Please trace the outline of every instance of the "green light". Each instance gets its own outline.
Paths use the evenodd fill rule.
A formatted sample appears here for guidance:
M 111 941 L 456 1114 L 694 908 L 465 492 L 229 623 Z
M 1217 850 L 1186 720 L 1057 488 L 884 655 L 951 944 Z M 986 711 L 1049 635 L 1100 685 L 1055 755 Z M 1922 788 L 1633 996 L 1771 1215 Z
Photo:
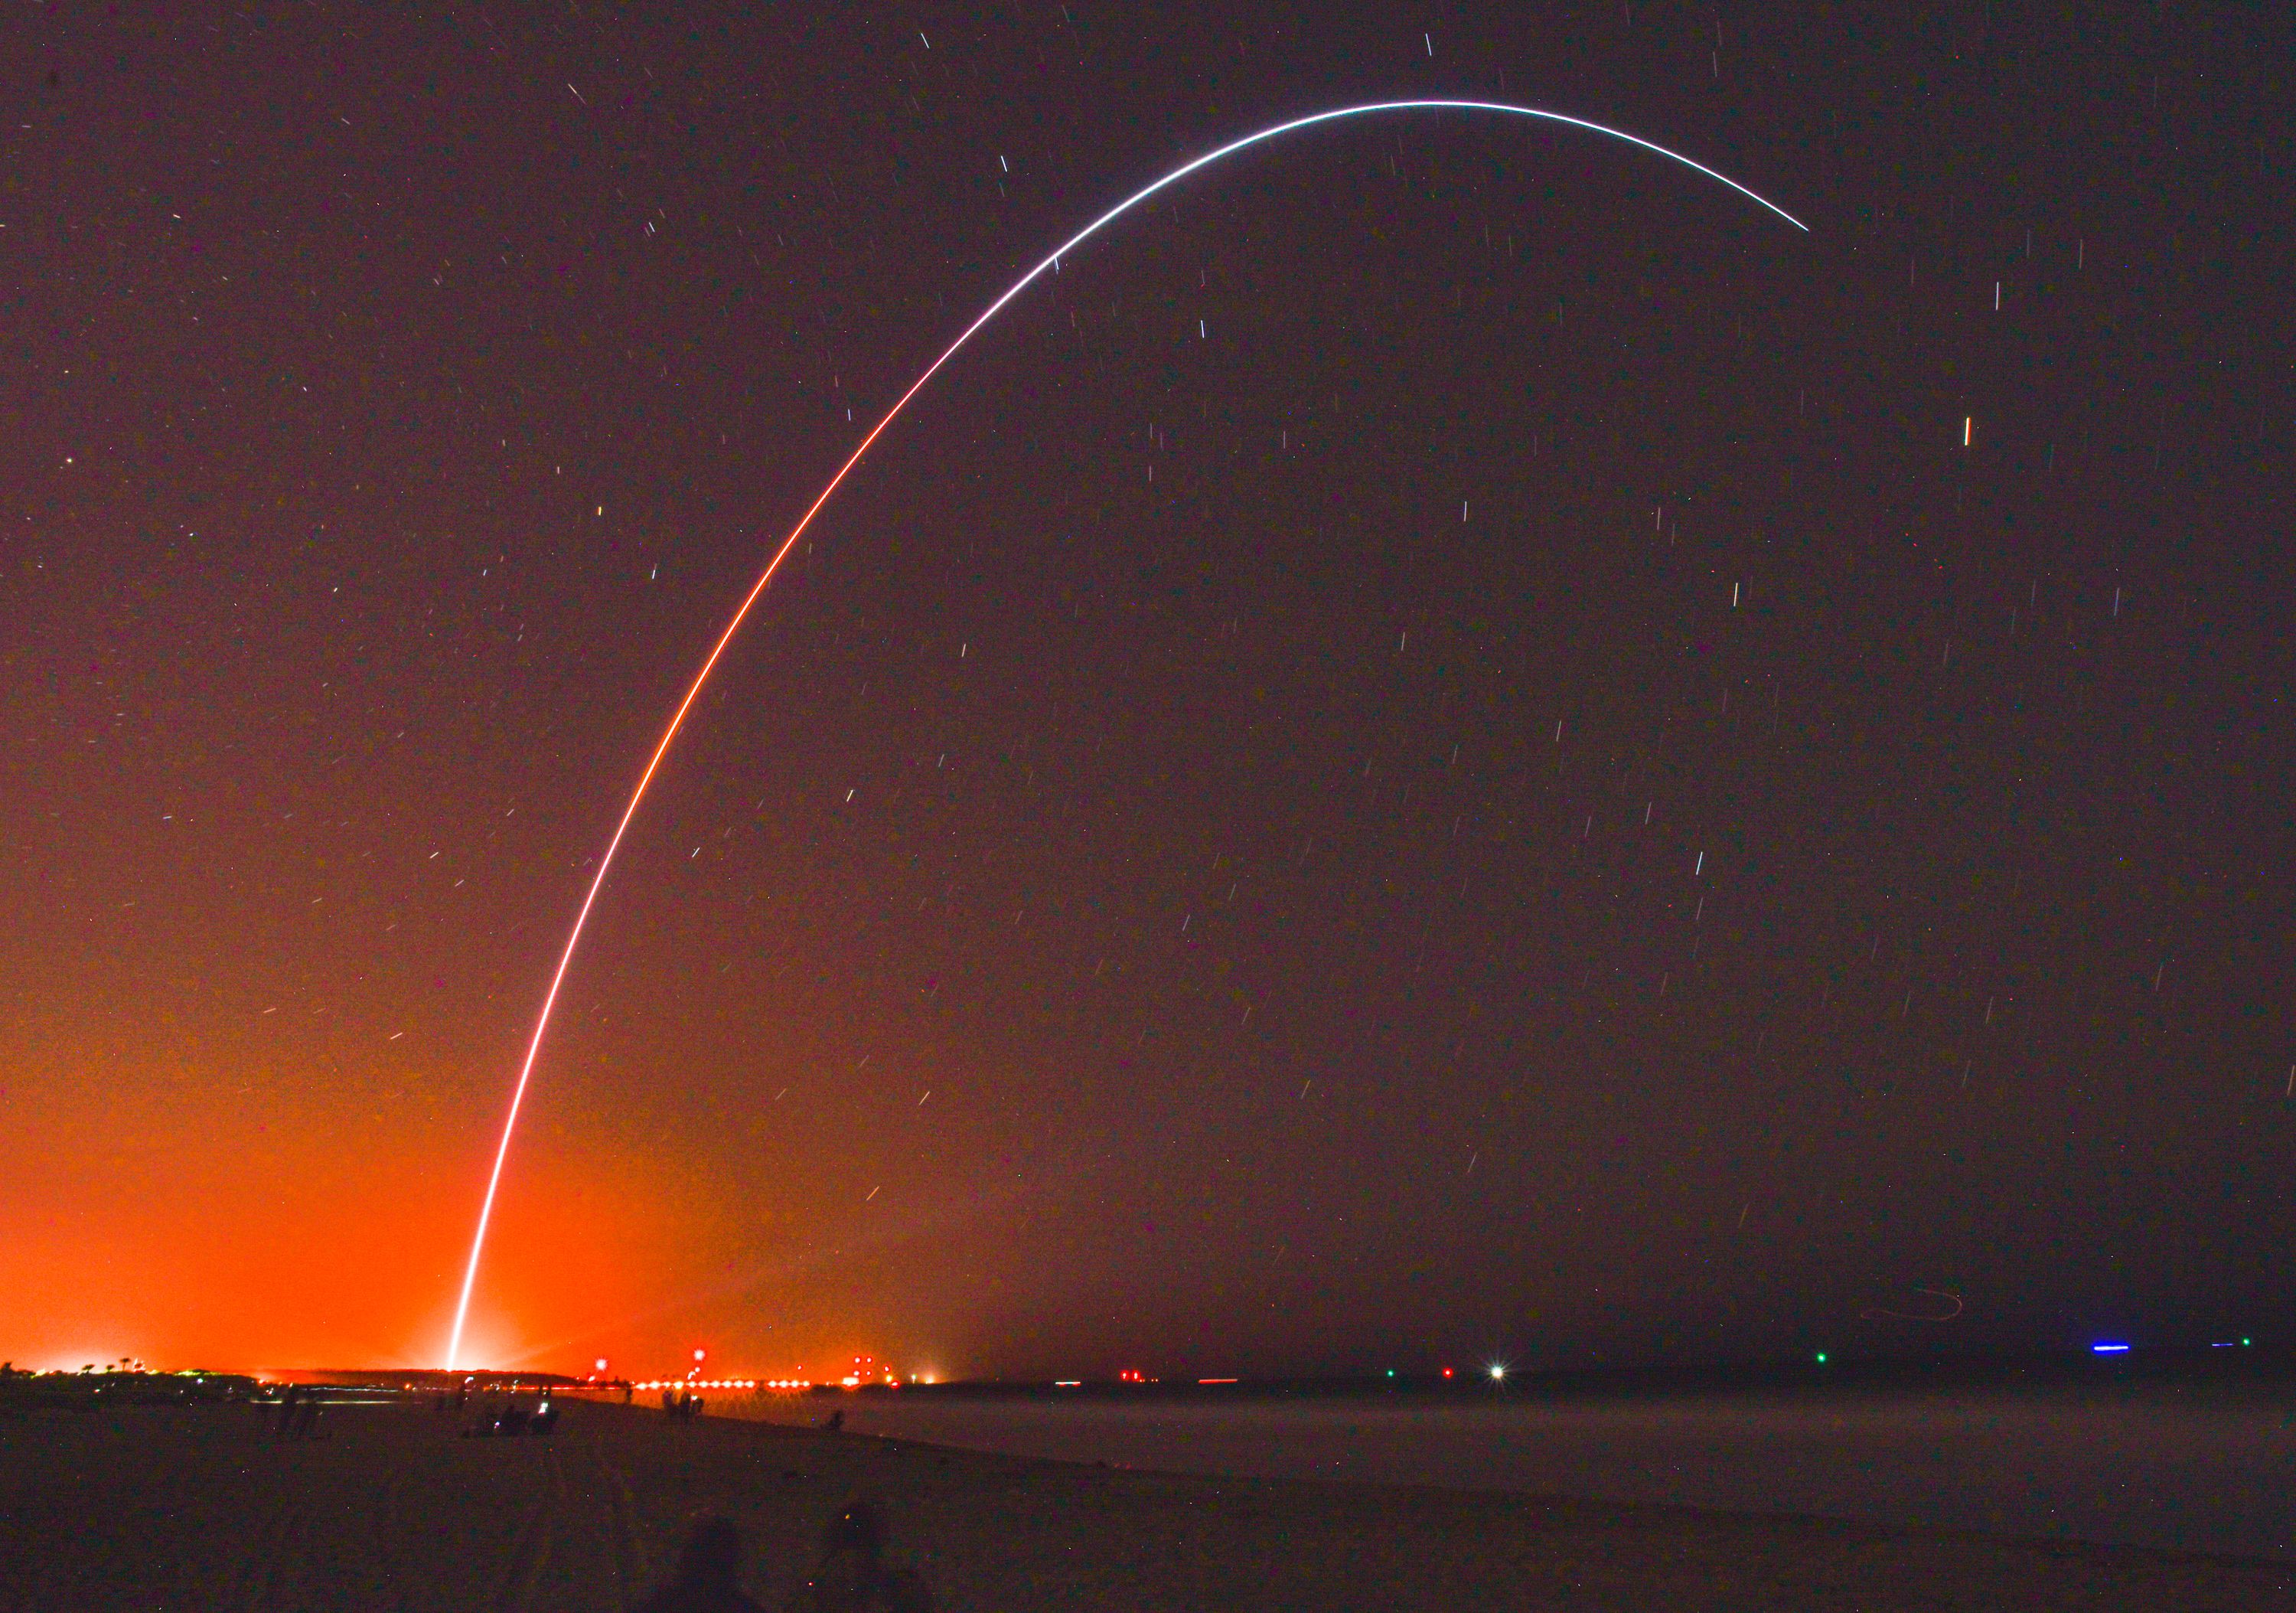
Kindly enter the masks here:
M 1816 1354 L 1816 1363 L 1822 1365 L 1827 1362 L 1828 1357 L 1826 1353 L 1822 1351 Z
M 2240 1342 L 2243 1347 L 2251 1346 L 2252 1340 L 2249 1337 L 2243 1337 Z
M 1390 1378 L 1396 1376 L 1394 1370 L 1390 1369 L 1386 1370 L 1386 1376 Z

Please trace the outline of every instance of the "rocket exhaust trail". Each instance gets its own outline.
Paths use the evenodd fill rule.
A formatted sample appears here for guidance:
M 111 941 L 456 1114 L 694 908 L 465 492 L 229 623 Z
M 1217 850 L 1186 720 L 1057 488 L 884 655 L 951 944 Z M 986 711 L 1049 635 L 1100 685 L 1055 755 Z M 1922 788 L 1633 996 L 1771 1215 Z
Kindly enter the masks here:
M 1616 139 L 1678 163 L 1740 193 L 1805 233 L 1808 226 L 1756 192 L 1684 154 L 1622 130 L 1562 113 L 1501 103 L 1450 99 L 1413 99 L 1350 105 L 1294 119 L 1229 142 L 1173 169 L 1111 207 L 1046 255 L 969 324 L 871 428 L 782 541 L 706 656 L 646 763 L 593 876 L 554 973 L 517 1078 L 486 1189 L 459 1296 L 445 1365 L 455 1369 L 472 1296 L 510 1144 L 557 997 L 604 880 L 642 801 L 701 691 L 743 621 L 816 515 L 873 445 L 912 400 L 974 335 L 1065 255 L 1139 204 L 1199 170 L 1237 152 L 1298 130 L 1346 119 L 1390 112 L 1431 111 L 1481 112 L 1534 119 Z

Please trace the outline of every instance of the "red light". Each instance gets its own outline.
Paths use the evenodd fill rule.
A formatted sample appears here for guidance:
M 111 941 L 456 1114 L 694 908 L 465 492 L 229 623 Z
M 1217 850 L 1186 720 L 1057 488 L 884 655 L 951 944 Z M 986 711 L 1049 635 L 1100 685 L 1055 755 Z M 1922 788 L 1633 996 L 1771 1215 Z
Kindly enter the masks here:
M 1441 1376 L 1445 1378 L 1450 1378 L 1453 1375 L 1453 1370 L 1447 1367 L 1442 1368 Z

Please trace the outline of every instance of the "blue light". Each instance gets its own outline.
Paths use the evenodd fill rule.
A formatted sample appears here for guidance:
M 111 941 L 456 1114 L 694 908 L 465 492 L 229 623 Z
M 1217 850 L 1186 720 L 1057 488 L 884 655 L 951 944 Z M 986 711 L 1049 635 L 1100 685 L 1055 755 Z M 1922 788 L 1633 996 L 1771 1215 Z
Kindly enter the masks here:
M 2093 1353 L 2103 1354 L 2107 1354 L 2127 1353 L 2130 1349 L 2130 1346 L 2125 1343 L 2101 1342 L 2091 1345 Z

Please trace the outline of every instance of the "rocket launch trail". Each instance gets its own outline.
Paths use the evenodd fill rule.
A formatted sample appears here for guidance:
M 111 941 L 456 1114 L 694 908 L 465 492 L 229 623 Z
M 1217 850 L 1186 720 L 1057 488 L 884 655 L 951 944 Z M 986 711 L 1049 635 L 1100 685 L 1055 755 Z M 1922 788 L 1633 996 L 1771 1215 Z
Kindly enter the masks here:
M 444 1364 L 455 1369 L 493 1210 L 521 1111 L 562 985 L 601 890 L 628 829 L 681 727 L 724 653 L 818 513 L 907 405 L 978 333 L 1060 259 L 1133 209 L 1210 165 L 1286 135 L 1336 121 L 1375 115 L 1423 112 L 1486 114 L 1530 119 L 1602 136 L 1663 157 L 1739 193 L 1797 229 L 1808 229 L 1800 220 L 1742 184 L 1677 152 L 1628 132 L 1569 115 L 1521 105 L 1464 99 L 1407 99 L 1339 107 L 1292 119 L 1235 139 L 1175 168 L 1112 206 L 1046 254 L 965 326 L 868 431 L 775 550 L 704 658 L 644 768 L 595 868 L 557 961 L 517 1076 L 486 1187 L 456 1305 Z

